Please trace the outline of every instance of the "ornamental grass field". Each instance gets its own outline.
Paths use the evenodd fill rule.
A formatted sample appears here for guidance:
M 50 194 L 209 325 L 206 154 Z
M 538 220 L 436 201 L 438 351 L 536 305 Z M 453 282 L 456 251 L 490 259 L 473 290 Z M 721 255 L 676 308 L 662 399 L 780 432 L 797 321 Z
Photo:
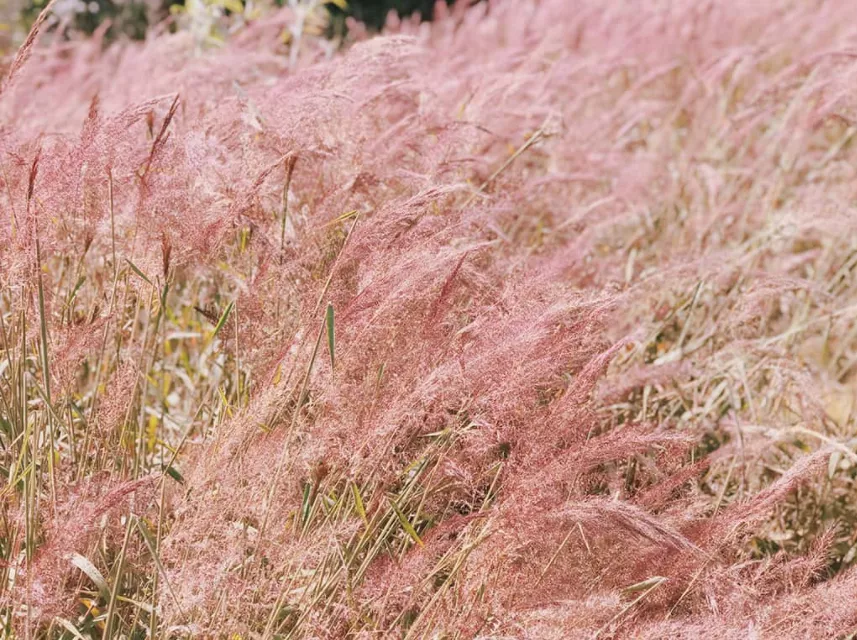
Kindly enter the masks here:
M 193 29 L 154 25 L 143 43 L 63 35 L 47 8 L 17 52 L 5 60 L 0 104 L 0 624 L 3 638 L 457 639 L 672 638 L 855 638 L 857 615 L 857 4 L 849 0 L 747 2 L 680 0 L 494 0 L 437 7 L 433 23 L 391 19 L 374 37 L 355 23 L 341 42 L 323 37 L 314 12 L 273 8 L 212 43 Z

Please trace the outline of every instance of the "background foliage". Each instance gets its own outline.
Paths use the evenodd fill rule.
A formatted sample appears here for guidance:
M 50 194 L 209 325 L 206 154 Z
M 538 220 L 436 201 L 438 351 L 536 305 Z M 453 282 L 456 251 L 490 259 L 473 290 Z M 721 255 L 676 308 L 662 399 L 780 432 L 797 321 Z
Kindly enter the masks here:
M 109 20 L 112 25 L 107 35 L 112 38 L 121 34 L 134 39 L 144 38 L 148 26 L 169 15 L 172 6 L 184 6 L 184 0 L 152 0 L 148 2 L 136 0 L 64 0 L 60 4 L 59 11 L 74 28 L 88 34 L 93 33 L 98 26 Z M 333 32 L 342 34 L 345 28 L 344 19 L 350 16 L 366 24 L 370 29 L 377 30 L 383 26 L 389 12 L 394 10 L 401 18 L 418 14 L 425 20 L 431 19 L 436 0 L 349 0 L 342 9 L 334 4 L 330 6 Z M 28 0 L 20 12 L 21 26 L 27 30 L 45 4 L 45 0 Z M 275 4 L 281 6 L 289 0 L 274 0 Z M 446 0 L 451 4 L 455 0 Z

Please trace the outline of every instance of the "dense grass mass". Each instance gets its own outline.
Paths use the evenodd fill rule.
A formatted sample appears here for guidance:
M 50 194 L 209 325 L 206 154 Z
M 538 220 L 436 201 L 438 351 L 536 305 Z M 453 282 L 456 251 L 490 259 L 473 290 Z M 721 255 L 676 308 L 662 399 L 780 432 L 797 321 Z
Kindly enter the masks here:
M 857 632 L 857 425 L 854 414 L 857 377 L 857 99 L 857 4 L 847 0 L 764 2 L 500 0 L 438 9 L 432 25 L 390 20 L 383 35 L 368 39 L 356 24 L 339 50 L 321 38 L 315 14 L 282 9 L 242 23 L 217 47 L 193 29 L 153 30 L 143 44 L 60 38 L 41 21 L 7 67 L 0 100 L 0 574 L 0 624 L 8 638 L 846 638 Z

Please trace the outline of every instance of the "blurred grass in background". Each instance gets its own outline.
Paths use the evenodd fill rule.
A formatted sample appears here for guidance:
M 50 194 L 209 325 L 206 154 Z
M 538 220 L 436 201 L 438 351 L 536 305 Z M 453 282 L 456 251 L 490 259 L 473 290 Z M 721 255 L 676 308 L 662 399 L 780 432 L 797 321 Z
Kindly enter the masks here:
M 53 23 L 73 31 L 90 35 L 100 26 L 110 21 L 105 33 L 108 41 L 121 36 L 133 39 L 143 39 L 150 25 L 158 23 L 173 13 L 182 12 L 187 9 L 186 1 L 162 0 L 60 0 L 55 4 Z M 339 0 L 335 2 L 319 0 L 298 0 L 295 4 L 325 6 L 330 15 L 330 36 L 343 36 L 346 31 L 346 18 L 350 16 L 364 23 L 372 30 L 380 30 L 391 10 L 403 17 L 419 14 L 424 21 L 432 18 L 435 0 Z M 0 8 L 0 51 L 6 52 L 26 35 L 30 25 L 49 0 L 7 0 Z M 271 0 L 267 3 L 237 0 L 202 0 L 202 5 L 219 8 L 224 13 L 246 12 L 248 8 L 255 14 L 263 13 L 266 9 L 290 4 L 290 0 Z

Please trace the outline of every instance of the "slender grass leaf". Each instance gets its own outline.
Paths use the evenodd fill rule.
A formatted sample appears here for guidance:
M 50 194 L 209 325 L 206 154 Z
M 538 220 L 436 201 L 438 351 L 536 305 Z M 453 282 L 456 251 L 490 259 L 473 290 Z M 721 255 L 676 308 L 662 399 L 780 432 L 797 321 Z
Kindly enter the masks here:
M 643 591 L 654 587 L 662 583 L 668 579 L 665 577 L 659 576 L 655 576 L 638 583 L 633 584 L 622 589 L 622 592 L 627 593 L 631 593 Z
M 90 560 L 78 553 L 73 553 L 71 557 L 71 563 L 89 577 L 98 589 L 102 597 L 107 601 L 110 597 L 110 589 L 105 579 L 98 569 L 94 566 Z
M 234 301 L 230 302 L 221 315 L 214 329 L 212 336 L 212 338 L 215 337 L 225 324 L 231 312 L 234 305 Z
M 160 305 L 159 314 L 170 314 L 166 304 L 167 298 L 169 291 L 170 285 L 168 281 L 164 286 L 162 292 L 160 300 Z
M 391 499 L 390 504 L 405 531 L 421 548 L 425 545 L 410 522 L 396 504 Z
M 337 224 L 345 221 L 349 219 L 358 215 L 358 210 L 350 210 L 338 216 L 330 222 L 324 224 L 321 228 L 323 228 Z
M 351 489 L 354 500 L 355 505 L 355 509 L 362 519 L 367 526 L 369 524 L 363 500 L 359 490 L 356 483 L 351 482 Z
M 68 299 L 68 304 L 70 304 L 75 298 L 79 290 L 86 280 L 86 276 L 81 276 L 77 282 L 70 295 Z
M 331 364 L 331 368 L 333 371 L 335 362 L 334 358 L 335 348 L 334 308 L 332 302 L 327 305 L 326 319 L 328 346 Z
M 85 636 L 83 636 L 75 626 L 68 620 L 60 617 L 56 617 L 55 621 L 67 631 L 75 638 L 82 640 L 86 640 Z
M 180 484 L 185 484 L 185 481 L 182 475 L 174 466 L 170 465 L 165 470 L 166 474 L 168 475 Z
M 842 458 L 841 452 L 835 450 L 831 452 L 828 464 L 828 478 L 831 479 L 835 476 L 839 464 Z
M 312 488 L 308 481 L 304 486 L 302 502 L 301 517 L 301 521 L 303 525 L 306 525 L 310 517 Z
M 152 282 L 132 261 L 127 258 L 124 258 L 133 271 L 146 282 L 151 286 L 154 286 Z
M 181 605 L 174 591 L 170 582 L 166 571 L 160 559 L 157 549 L 157 545 L 145 521 L 139 518 L 136 518 L 137 527 L 140 532 L 147 547 L 153 559 L 167 586 L 168 590 L 180 613 L 184 615 Z
M 139 609 L 147 613 L 151 614 L 154 610 L 151 604 L 132 599 L 127 597 L 118 595 L 116 599 L 119 601 L 133 605 Z
M 355 209 L 345 212 L 336 218 L 336 222 L 341 222 L 351 218 L 355 216 L 359 211 Z

